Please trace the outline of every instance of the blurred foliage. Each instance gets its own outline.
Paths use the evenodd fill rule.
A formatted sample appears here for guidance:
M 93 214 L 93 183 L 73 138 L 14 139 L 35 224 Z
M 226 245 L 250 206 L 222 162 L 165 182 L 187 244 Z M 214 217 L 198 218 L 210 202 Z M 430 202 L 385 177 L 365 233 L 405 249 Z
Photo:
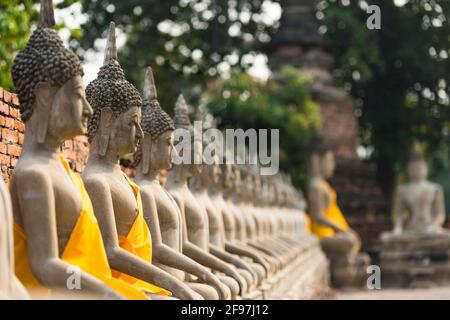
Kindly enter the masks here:
M 336 70 L 335 75 L 354 97 L 359 111 L 362 143 L 373 148 L 371 158 L 377 165 L 379 181 L 386 193 L 390 194 L 395 183 L 396 176 L 404 167 L 413 141 L 417 140 L 424 144 L 428 155 L 433 161 L 433 166 L 437 165 L 435 153 L 443 148 L 449 142 L 450 110 L 448 94 L 450 83 L 450 21 L 450 1 L 424 0 L 409 0 L 402 6 L 396 6 L 394 1 L 376 0 L 348 1 L 323 0 L 318 6 L 323 14 L 322 21 L 325 27 L 330 49 L 336 60 Z M 369 30 L 366 25 L 369 15 L 366 11 L 367 5 L 378 5 L 381 10 L 381 30 Z
M 268 42 L 277 24 L 267 23 L 261 14 L 264 10 L 263 0 L 127 0 L 105 0 L 83 1 L 65 0 L 58 6 L 62 8 L 70 6 L 75 2 L 82 3 L 82 11 L 88 19 L 80 28 L 82 34 L 73 35 L 70 44 L 82 58 L 87 50 L 95 48 L 96 39 L 105 38 L 107 27 L 110 21 L 114 21 L 118 29 L 127 35 L 126 43 L 119 52 L 119 58 L 129 80 L 139 88 L 142 88 L 144 68 L 149 64 L 153 67 L 159 91 L 162 107 L 171 109 L 179 92 L 183 90 L 191 101 L 197 101 L 205 84 L 227 68 L 246 69 L 250 66 L 245 56 L 257 52 L 264 43 Z
M 25 46 L 31 32 L 31 24 L 36 25 L 35 23 L 38 17 L 34 5 L 39 0 L 23 0 L 19 1 L 15 0 L 0 0 L 0 86 L 10 91 L 15 91 L 10 74 L 13 60 L 17 52 Z
M 292 67 L 284 67 L 274 79 L 270 79 L 266 82 L 262 82 L 252 77 L 246 73 L 232 72 L 229 80 L 219 80 L 209 85 L 204 97 L 206 110 L 216 117 L 222 129 L 230 128 L 255 129 L 280 129 L 280 169 L 290 173 L 295 185 L 304 187 L 307 179 L 306 172 L 306 164 L 304 152 L 315 131 L 320 125 L 321 120 L 319 106 L 310 100 L 309 92 L 311 79 Z

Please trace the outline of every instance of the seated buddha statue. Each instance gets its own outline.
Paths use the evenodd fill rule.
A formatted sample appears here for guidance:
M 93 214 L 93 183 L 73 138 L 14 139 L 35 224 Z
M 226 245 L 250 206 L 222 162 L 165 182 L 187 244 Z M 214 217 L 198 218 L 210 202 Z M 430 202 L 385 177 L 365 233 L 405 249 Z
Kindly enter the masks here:
M 360 240 L 357 234 L 351 229 L 346 220 L 337 203 L 337 197 L 336 192 L 327 181 L 333 176 L 335 167 L 334 153 L 326 146 L 324 142 L 318 139 L 314 144 L 310 157 L 310 177 L 308 189 L 308 193 L 309 211 L 311 219 L 311 231 L 320 239 L 322 248 L 331 262 L 331 272 L 333 284 L 338 287 L 343 286 L 357 286 L 361 280 L 361 276 L 367 272 L 365 267 L 368 263 L 368 256 L 364 254 L 359 253 L 360 245 Z
M 254 182 L 256 181 L 253 169 L 248 166 L 241 166 L 240 170 L 242 182 L 241 196 L 239 198 L 239 208 L 245 220 L 246 227 L 247 243 L 251 246 L 275 258 L 278 262 L 278 267 L 285 267 L 289 262 L 285 250 L 281 248 L 278 244 L 276 244 L 268 237 L 264 234 L 263 229 L 264 220 L 254 202 L 259 190 L 259 184 Z
M 249 291 L 254 289 L 256 285 L 257 275 L 250 265 L 239 257 L 230 253 L 225 250 L 225 231 L 222 213 L 219 206 L 212 200 L 218 197 L 217 192 L 214 188 L 220 177 L 220 169 L 216 155 L 212 164 L 207 164 L 203 165 L 202 171 L 198 176 L 191 178 L 191 188 L 198 202 L 207 213 L 209 230 L 210 252 L 218 258 L 235 266 L 242 277 L 246 280 Z
M 170 295 L 182 299 L 201 299 L 201 297 L 183 282 L 152 264 L 152 238 L 144 216 L 140 188 L 128 178 L 119 165 L 120 157 L 135 152 L 137 145 L 143 134 L 140 124 L 141 120 L 141 98 L 136 88 L 126 80 L 124 73 L 118 61 L 116 48 L 115 25 L 111 22 L 109 30 L 104 63 L 95 79 L 86 87 L 86 95 L 94 111 L 88 125 L 88 138 L 91 144 L 88 161 L 82 176 L 101 230 L 109 263 L 114 270 L 113 276 L 126 282 L 139 289 L 152 299 L 172 299 Z
M 211 191 L 211 200 L 214 206 L 220 211 L 222 215 L 224 234 L 223 240 L 225 250 L 230 253 L 237 255 L 246 259 L 251 266 L 258 280 L 258 284 L 261 284 L 266 278 L 270 268 L 262 255 L 254 249 L 243 243 L 236 243 L 236 221 L 233 209 L 230 204 L 231 200 L 228 196 L 230 195 L 230 189 L 234 184 L 234 174 L 232 170 L 232 165 L 227 163 L 220 165 L 220 176 L 216 180 Z
M 439 184 L 431 182 L 427 180 L 428 172 L 428 166 L 425 160 L 416 149 L 410 157 L 408 165 L 408 172 L 409 182 L 397 188 L 394 198 L 393 212 L 394 220 L 394 230 L 389 234 L 385 234 L 384 239 L 406 238 L 410 235 L 435 235 L 448 233 L 448 231 L 442 228 L 445 218 L 445 212 L 444 193 L 442 188 Z
M 189 157 L 190 163 L 185 163 L 175 164 L 169 173 L 166 186 L 169 192 L 176 202 L 181 212 L 184 231 L 183 240 L 183 253 L 199 263 L 215 271 L 220 280 L 230 288 L 233 299 L 238 295 L 244 295 L 247 291 L 247 282 L 239 273 L 235 267 L 212 254 L 210 250 L 208 219 L 207 213 L 188 187 L 188 179 L 201 173 L 202 167 L 202 156 L 199 150 L 202 150 L 202 144 L 201 140 L 192 139 L 189 143 L 185 143 L 182 152 L 186 152 Z M 188 115 L 188 108 L 184 98 L 180 96 L 175 107 L 175 115 L 174 119 L 176 129 L 181 131 L 186 130 L 190 132 L 191 138 L 201 135 L 202 132 L 195 134 Z
M 14 300 L 25 299 L 29 299 L 29 296 L 26 290 L 16 276 L 14 270 L 14 258 L 13 235 L 13 229 L 12 206 L 9 192 L 3 181 L 0 181 L 0 300 L 10 299 Z
M 269 273 L 272 274 L 279 270 L 281 264 L 280 260 L 278 260 L 273 252 L 264 248 L 255 245 L 254 240 L 254 225 L 253 220 L 249 220 L 246 216 L 248 203 L 247 198 L 252 197 L 247 194 L 248 189 L 246 186 L 245 179 L 242 179 L 241 172 L 241 167 L 237 165 L 233 165 L 231 169 L 233 177 L 231 187 L 224 192 L 225 198 L 228 199 L 227 203 L 233 214 L 234 215 L 235 229 L 234 235 L 237 243 L 244 244 L 252 250 L 264 258 L 266 269 L 268 268 Z
M 171 166 L 171 155 L 173 148 L 173 133 L 175 128 L 173 121 L 167 113 L 163 111 L 157 99 L 157 93 L 152 71 L 149 66 L 145 71 L 144 92 L 144 100 L 142 110 L 142 119 L 141 124 L 144 134 L 135 156 L 136 175 L 135 179 L 140 188 L 143 205 L 144 216 L 152 234 L 154 263 L 183 282 L 187 280 L 186 273 L 197 277 L 198 282 L 186 282 L 191 288 L 208 300 L 227 299 L 230 293 L 215 275 L 205 267 L 183 254 L 182 249 L 182 241 L 183 237 L 181 213 L 174 200 L 161 184 L 159 180 L 159 174 L 161 170 L 169 170 Z
M 82 79 L 83 71 L 80 61 L 74 53 L 65 48 L 61 39 L 53 28 L 55 24 L 52 3 L 48 0 L 42 0 L 39 26 L 33 33 L 24 49 L 18 53 L 13 63 L 12 76 L 19 95 L 21 117 L 26 125 L 25 137 L 21 156 L 11 177 L 10 186 L 14 220 L 14 237 L 15 273 L 33 297 L 43 298 L 52 297 L 92 297 L 114 299 L 130 298 L 135 299 L 146 298 L 141 292 L 122 281 L 114 279 L 106 255 L 97 221 L 93 213 L 91 203 L 80 177 L 72 172 L 60 151 L 64 141 L 85 134 L 88 120 L 92 114 L 92 109 L 86 99 Z M 76 274 L 79 280 L 78 285 L 71 282 L 70 276 Z
M 428 166 L 416 144 L 410 157 L 407 169 L 409 181 L 397 188 L 394 197 L 393 209 L 394 227 L 392 231 L 383 233 L 381 237 L 382 246 L 380 255 L 383 274 L 382 280 L 385 286 L 400 287 L 424 287 L 449 284 L 449 265 L 450 230 L 442 228 L 445 218 L 445 208 L 443 188 L 439 184 L 428 181 Z

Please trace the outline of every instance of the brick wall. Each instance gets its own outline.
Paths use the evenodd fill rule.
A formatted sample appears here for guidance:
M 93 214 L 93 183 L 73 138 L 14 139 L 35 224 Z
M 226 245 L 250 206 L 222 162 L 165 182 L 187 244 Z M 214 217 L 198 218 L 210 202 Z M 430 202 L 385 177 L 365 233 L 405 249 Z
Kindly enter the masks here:
M 0 146 L 0 157 L 1 173 L 6 181 L 16 165 L 21 152 L 24 136 L 25 125 L 20 119 L 20 114 L 18 106 L 19 102 L 17 95 L 9 92 L 0 87 L 0 129 L 1 133 Z M 73 170 L 80 172 L 83 170 L 89 149 L 87 138 L 83 136 L 65 142 L 62 149 Z

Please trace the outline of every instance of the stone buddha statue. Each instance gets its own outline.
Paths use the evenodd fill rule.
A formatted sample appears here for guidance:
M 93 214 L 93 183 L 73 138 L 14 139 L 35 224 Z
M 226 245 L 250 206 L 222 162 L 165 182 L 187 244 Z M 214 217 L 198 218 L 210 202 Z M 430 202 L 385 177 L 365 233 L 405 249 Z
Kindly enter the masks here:
M 281 263 L 272 251 L 266 249 L 254 244 L 255 231 L 254 220 L 248 218 L 248 212 L 249 200 L 252 194 L 248 193 L 249 188 L 246 182 L 245 173 L 242 175 L 245 170 L 241 165 L 232 165 L 233 178 L 234 176 L 232 187 L 226 195 L 229 199 L 228 203 L 234 215 L 236 230 L 235 234 L 236 240 L 240 243 L 244 243 L 264 257 L 264 259 L 267 263 L 265 268 L 269 267 L 269 272 L 272 273 L 276 272 L 281 267 Z
M 254 194 L 255 219 L 260 220 L 259 227 L 259 238 L 262 243 L 268 243 L 273 249 L 278 251 L 288 264 L 295 259 L 301 247 L 301 244 L 282 238 L 282 228 L 286 215 L 282 215 L 282 207 L 283 203 L 277 201 L 277 195 L 276 188 L 271 188 L 272 182 L 267 189 L 267 184 L 263 185 L 261 176 L 257 172 L 253 172 Z
M 450 280 L 450 263 L 449 259 L 450 253 L 450 230 L 442 228 L 445 218 L 445 209 L 443 189 L 440 185 L 427 180 L 428 170 L 427 164 L 420 152 L 418 145 L 416 145 L 410 157 L 407 170 L 409 179 L 407 183 L 398 187 L 395 193 L 393 207 L 394 228 L 392 231 L 383 233 L 381 237 L 382 246 L 380 255 L 383 274 L 382 280 L 385 286 L 404 287 L 425 287 L 448 284 Z
M 229 287 L 234 298 L 240 293 L 241 295 L 247 293 L 247 283 L 234 266 L 214 256 L 210 251 L 210 246 L 208 220 L 207 213 L 188 187 L 188 178 L 201 174 L 202 166 L 202 161 L 194 161 L 194 158 L 201 160 L 201 155 L 196 152 L 202 149 L 201 141 L 192 140 L 190 146 L 191 149 L 184 148 L 183 152 L 188 152 L 190 155 L 191 164 L 175 164 L 169 173 L 166 186 L 168 190 L 175 200 L 181 211 L 183 223 L 186 236 L 183 237 L 183 253 L 199 263 L 221 274 L 217 274 L 220 280 Z M 176 129 L 180 129 L 189 130 L 193 135 L 193 129 L 188 116 L 188 108 L 184 99 L 181 95 L 176 103 L 175 112 L 175 123 Z
M 26 290 L 17 278 L 14 271 L 14 258 L 13 235 L 13 229 L 12 206 L 9 191 L 3 182 L 0 182 L 0 300 L 9 299 L 17 300 L 18 299 L 29 299 L 29 296 Z
M 249 291 L 255 288 L 258 276 L 249 264 L 239 257 L 229 253 L 225 249 L 225 231 L 222 212 L 220 208 L 219 194 L 215 188 L 220 178 L 220 169 L 217 155 L 213 164 L 204 164 L 201 174 L 191 179 L 191 186 L 194 191 L 194 195 L 199 203 L 207 213 L 209 230 L 210 252 L 217 257 L 224 261 L 234 265 L 243 278 L 244 277 L 247 283 Z
M 229 298 L 230 293 L 227 287 L 222 284 L 219 279 L 206 268 L 182 253 L 183 245 L 182 217 L 179 209 L 173 198 L 161 185 L 159 181 L 159 174 L 161 170 L 167 170 L 171 168 L 171 154 L 173 147 L 173 134 L 175 127 L 172 119 L 162 110 L 157 99 L 157 93 L 151 68 L 148 67 L 145 74 L 144 89 L 144 100 L 142 114 L 142 127 L 144 134 L 135 156 L 136 174 L 136 182 L 140 187 L 143 204 L 144 216 L 149 226 L 152 235 L 154 259 L 155 264 L 182 281 L 186 281 L 185 272 L 197 277 L 199 282 L 186 282 L 191 288 L 208 300 Z
M 360 240 L 357 234 L 351 229 L 346 220 L 337 203 L 337 194 L 327 181 L 333 176 L 335 167 L 334 154 L 319 137 L 314 143 L 314 147 L 311 152 L 310 159 L 310 177 L 308 189 L 308 193 L 309 211 L 311 219 L 311 230 L 321 241 L 321 245 L 331 263 L 331 275 L 333 284 L 338 287 L 352 286 L 360 284 L 361 277 L 366 274 L 366 268 L 369 259 L 367 255 L 359 253 L 360 245 Z
M 53 28 L 55 24 L 52 4 L 51 0 L 42 0 L 39 26 L 33 33 L 24 49 L 18 53 L 13 63 L 12 78 L 19 94 L 21 116 L 26 125 L 25 137 L 21 156 L 11 177 L 10 186 L 14 220 L 14 237 L 15 273 L 33 297 L 41 298 L 52 297 L 90 297 L 114 299 L 123 298 L 138 298 L 142 296 L 139 291 L 128 287 L 126 283 L 112 279 L 100 233 L 90 202 L 80 178 L 71 172 L 69 166 L 60 152 L 63 141 L 85 133 L 88 120 L 92 114 L 92 110 L 85 97 L 82 66 L 76 55 L 64 47 L 63 42 Z M 76 283 L 71 282 L 71 276 L 76 276 Z
M 99 223 L 109 263 L 114 270 L 114 277 L 122 280 L 138 288 L 152 299 L 170 299 L 171 293 L 179 299 L 201 299 L 201 297 L 180 280 L 152 264 L 152 238 L 143 213 L 143 206 L 139 187 L 131 181 L 121 169 L 119 162 L 120 157 L 135 152 L 139 141 L 144 136 L 141 127 L 141 98 L 136 88 L 127 81 L 117 58 L 115 31 L 115 25 L 111 22 L 109 30 L 104 63 L 99 72 L 97 78 L 88 85 L 86 91 L 87 99 L 95 110 L 88 126 L 88 136 L 91 146 L 88 161 L 82 177 L 92 202 L 94 211 Z
M 246 239 L 245 221 L 240 214 L 233 201 L 235 193 L 239 193 L 240 183 L 240 176 L 236 166 L 224 163 L 226 164 L 221 165 L 221 177 L 216 187 L 221 191 L 222 198 L 217 198 L 218 205 L 222 210 L 225 233 L 225 247 L 228 252 L 251 259 L 253 261 L 258 265 L 262 266 L 264 270 L 263 270 L 257 266 L 255 267 L 261 271 L 256 271 L 263 280 L 265 279 L 272 270 L 271 266 L 267 259 L 263 253 L 245 243 Z
M 445 208 L 443 188 L 440 185 L 427 180 L 428 170 L 428 165 L 417 149 L 411 155 L 408 165 L 408 172 L 409 182 L 399 187 L 396 192 L 394 198 L 393 212 L 394 220 L 394 228 L 392 232 L 392 237 L 403 236 L 425 234 L 441 234 L 448 231 L 441 228 L 445 220 Z
M 248 166 L 241 166 L 240 174 L 243 182 L 243 187 L 241 191 L 239 206 L 245 220 L 246 227 L 247 243 L 251 246 L 275 258 L 277 262 L 278 268 L 285 266 L 288 262 L 287 258 L 279 247 L 266 238 L 263 232 L 263 225 L 264 221 L 255 206 L 253 202 L 257 196 L 259 191 L 259 185 L 255 181 L 255 176 L 252 168 Z
M 258 281 L 257 284 L 259 285 L 266 279 L 269 267 L 263 257 L 254 249 L 242 243 L 238 245 L 235 242 L 236 238 L 235 233 L 236 226 L 235 217 L 229 202 L 225 199 L 226 195 L 225 194 L 233 183 L 232 181 L 234 177 L 231 164 L 224 163 L 220 167 L 221 174 L 211 189 L 211 200 L 215 207 L 221 211 L 224 228 L 224 247 L 227 252 L 243 257 L 250 265 Z

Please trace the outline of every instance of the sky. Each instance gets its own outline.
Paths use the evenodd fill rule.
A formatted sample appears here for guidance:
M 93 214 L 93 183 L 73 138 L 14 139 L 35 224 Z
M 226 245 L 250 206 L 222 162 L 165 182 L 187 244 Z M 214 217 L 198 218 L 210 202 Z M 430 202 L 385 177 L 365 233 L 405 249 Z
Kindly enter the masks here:
M 97 39 L 94 45 L 97 50 L 88 50 L 85 55 L 83 64 L 84 70 L 84 80 L 86 84 L 90 82 L 96 78 L 97 73 L 101 66 L 103 61 L 103 53 L 106 43 L 106 39 Z M 81 13 L 81 3 L 74 3 L 73 5 L 65 9 L 55 9 L 55 15 L 56 23 L 60 23 L 64 21 L 68 28 L 77 28 L 86 21 L 87 17 Z M 268 67 L 268 60 L 266 55 L 262 54 L 259 54 L 251 58 L 253 59 L 253 65 L 248 71 L 251 75 L 260 79 L 265 80 L 270 76 L 270 71 Z M 267 6 L 265 10 L 266 17 L 264 18 L 270 21 L 277 21 L 281 15 L 281 8 L 279 4 L 267 1 Z M 126 42 L 126 36 L 117 29 L 117 46 L 119 50 Z M 70 34 L 68 29 L 64 29 L 60 31 L 60 36 L 67 44 Z M 54 0 L 55 5 L 63 1 L 61 0 Z

